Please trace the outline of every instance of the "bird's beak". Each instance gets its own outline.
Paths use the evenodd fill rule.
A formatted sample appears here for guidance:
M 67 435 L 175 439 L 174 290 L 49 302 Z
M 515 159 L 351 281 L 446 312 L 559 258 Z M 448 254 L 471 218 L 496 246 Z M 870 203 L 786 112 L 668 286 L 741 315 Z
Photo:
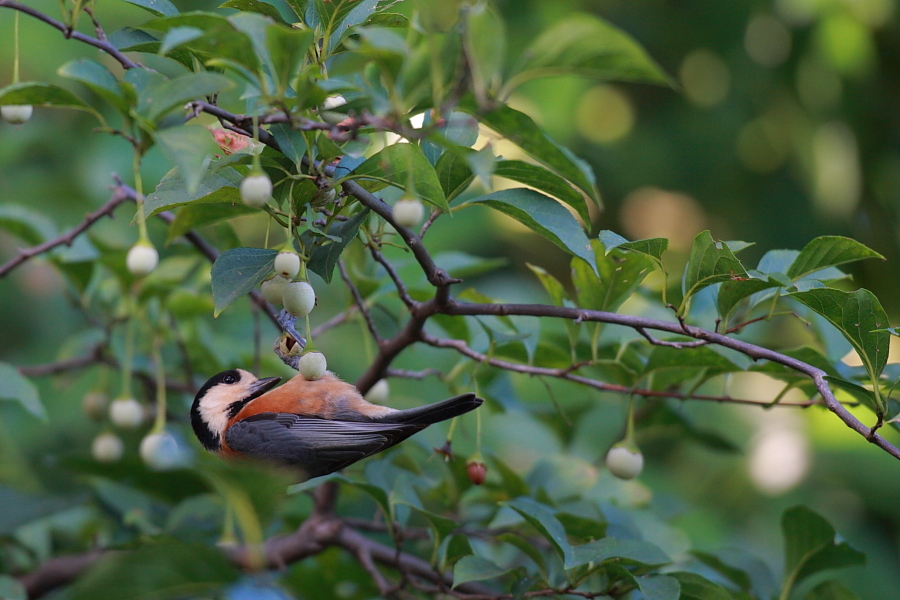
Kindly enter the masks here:
M 270 377 L 268 378 L 260 379 L 251 385 L 252 394 L 256 396 L 260 395 L 268 391 L 277 385 L 281 381 L 282 377 Z

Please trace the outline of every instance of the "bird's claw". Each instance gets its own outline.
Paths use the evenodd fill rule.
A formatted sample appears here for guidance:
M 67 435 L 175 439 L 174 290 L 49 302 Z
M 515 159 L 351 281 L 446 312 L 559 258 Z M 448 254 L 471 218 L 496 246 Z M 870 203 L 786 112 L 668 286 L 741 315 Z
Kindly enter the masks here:
M 274 350 L 284 363 L 294 369 L 298 371 L 299 357 L 306 345 L 306 339 L 295 330 L 296 317 L 283 309 L 278 316 L 278 322 L 283 331 L 282 335 L 275 341 Z
M 296 317 L 283 309 L 278 316 L 278 322 L 284 332 L 292 337 L 300 346 L 301 351 L 306 345 L 306 339 L 295 330 Z

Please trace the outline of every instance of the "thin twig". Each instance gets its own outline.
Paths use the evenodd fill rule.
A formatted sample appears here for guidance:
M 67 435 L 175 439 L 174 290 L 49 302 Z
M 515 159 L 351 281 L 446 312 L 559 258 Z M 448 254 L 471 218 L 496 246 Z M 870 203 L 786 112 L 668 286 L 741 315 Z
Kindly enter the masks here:
M 370 312 L 358 289 L 353 283 L 349 277 L 343 260 L 338 260 L 339 271 L 342 279 L 350 291 L 358 310 L 362 316 L 370 333 L 377 344 L 381 343 L 382 339 L 375 325 Z

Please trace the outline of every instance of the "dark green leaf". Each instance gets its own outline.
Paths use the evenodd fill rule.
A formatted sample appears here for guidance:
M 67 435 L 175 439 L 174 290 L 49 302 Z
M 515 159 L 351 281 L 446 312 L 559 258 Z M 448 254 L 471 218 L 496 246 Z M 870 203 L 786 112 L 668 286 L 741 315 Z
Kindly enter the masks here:
M 552 303 L 557 306 L 564 306 L 564 302 L 569 298 L 563 285 L 551 274 L 542 268 L 526 262 L 529 269 L 536 275 L 546 291 L 550 295 Z
M 694 367 L 707 369 L 712 372 L 721 373 L 742 371 L 742 368 L 707 346 L 687 349 L 682 349 L 664 346 L 654 346 L 645 368 L 646 373 L 659 369 Z
M 453 588 L 467 582 L 476 581 L 495 578 L 507 573 L 510 569 L 505 569 L 486 559 L 473 555 L 463 556 L 454 566 L 453 573 Z
M 55 237 L 57 232 L 56 228 L 52 221 L 42 214 L 30 210 L 22 206 L 10 204 L 0 205 L 0 227 L 30 245 L 38 245 L 51 238 Z
M 503 190 L 477 197 L 469 201 L 469 204 L 484 204 L 510 216 L 544 237 L 565 251 L 586 261 L 596 273 L 597 267 L 593 249 L 577 220 L 562 206 L 557 201 L 533 190 L 522 188 Z
M 657 546 L 650 542 L 640 540 L 618 539 L 610 537 L 605 538 L 573 547 L 571 555 L 566 561 L 565 568 L 569 569 L 589 563 L 600 563 L 610 560 L 623 560 L 648 566 L 658 566 L 670 563 L 671 559 Z
M 840 583 L 836 581 L 826 581 L 813 588 L 804 598 L 804 600 L 859 600 L 859 597 Z
M 579 307 L 595 310 L 615 312 L 627 298 L 631 296 L 649 272 L 653 270 L 653 262 L 644 255 L 616 250 L 607 254 L 600 240 L 592 240 L 591 244 L 594 250 L 597 275 L 583 260 L 573 259 L 571 265 L 573 283 L 576 289 Z
M 878 378 L 887 362 L 890 339 L 890 334 L 882 330 L 889 325 L 888 318 L 878 299 L 868 290 L 860 289 L 855 292 L 846 292 L 829 288 L 818 288 L 789 295 L 822 316 L 838 329 L 851 344 L 860 356 L 873 380 Z
M 445 152 L 438 158 L 435 167 L 436 174 L 448 202 L 466 190 L 473 180 L 474 175 L 467 159 L 468 155 L 475 151 L 469 149 L 454 149 Z
M 685 301 L 702 289 L 719 282 L 728 281 L 735 277 L 749 278 L 743 266 L 724 242 L 714 241 L 708 230 L 697 235 L 694 241 L 683 278 L 682 287 Z
M 167 240 L 167 244 L 172 242 L 177 237 L 184 234 L 193 229 L 243 215 L 258 213 L 258 209 L 247 206 L 241 203 L 232 204 L 220 203 L 218 204 L 193 204 L 185 206 L 178 210 L 175 219 L 169 227 Z
M 124 1 L 136 6 L 138 6 L 157 16 L 173 16 L 179 14 L 179 12 L 177 8 L 167 0 L 124 0 Z
M 354 176 L 362 175 L 388 180 L 390 184 L 401 189 L 411 187 L 420 198 L 449 213 L 449 207 L 435 170 L 414 144 L 400 143 L 388 146 L 352 170 Z M 387 183 L 363 179 L 360 184 L 371 192 L 387 187 Z
M 471 98 L 465 98 L 460 104 L 459 109 L 472 115 L 482 123 L 519 146 L 534 159 L 548 167 L 567 180 L 599 204 L 599 196 L 595 187 L 595 179 L 591 168 L 582 160 L 575 157 L 572 153 L 555 142 L 528 116 L 507 106 L 503 105 L 489 111 L 481 112 Z
M 445 538 L 459 528 L 459 525 L 453 520 L 413 506 L 412 510 L 427 520 L 433 532 L 436 544 L 441 544 Z
M 533 78 L 567 74 L 584 76 L 595 79 L 629 81 L 674 85 L 673 81 L 632 37 L 620 29 L 592 15 L 578 14 L 563 19 L 539 36 L 528 48 L 524 59 L 520 61 L 518 71 L 504 87 L 504 98 L 519 85 Z
M 542 167 L 518 160 L 500 160 L 495 163 L 493 175 L 513 180 L 544 192 L 573 208 L 585 224 L 590 224 L 590 219 L 586 202 L 582 194 L 570 186 L 565 180 L 554 173 Z
M 357 0 L 356 3 L 336 27 L 333 28 L 330 34 L 327 51 L 330 53 L 351 33 L 351 28 L 365 22 L 373 15 L 380 0 Z
M 334 269 L 344 249 L 356 236 L 361 225 L 368 217 L 369 209 L 365 209 L 344 222 L 333 221 L 326 233 L 339 239 L 341 241 L 326 241 L 323 245 L 315 247 L 308 263 L 308 268 L 323 278 L 327 284 L 331 281 Z M 308 235 L 307 231 L 304 236 Z
M 451 277 L 465 279 L 481 275 L 495 270 L 508 264 L 508 259 L 504 258 L 483 258 L 460 252 L 450 251 L 452 252 L 443 252 L 434 256 L 434 261 L 442 267 Z
M 128 114 L 129 104 L 122 94 L 118 81 L 112 73 L 104 66 L 90 59 L 83 58 L 70 61 L 61 66 L 57 71 L 60 76 L 77 81 L 83 84 L 96 94 L 108 102 L 119 111 Z
M 680 571 L 667 574 L 671 577 L 675 578 L 680 585 L 681 592 L 678 600 L 732 600 L 732 597 L 725 588 L 697 574 L 683 571 Z
M 23 82 L 6 86 L 0 90 L 0 105 L 26 105 L 69 108 L 87 111 L 99 117 L 98 113 L 88 104 L 67 90 L 54 85 L 38 82 Z
M 23 584 L 16 579 L 8 575 L 0 575 L 0 597 L 4 600 L 28 600 L 28 594 Z
M 183 126 L 167 128 L 156 132 L 155 138 L 164 154 L 176 165 L 180 174 L 186 185 L 186 189 L 189 194 L 195 193 L 200 185 L 209 162 L 218 148 L 208 129 L 200 125 L 187 125 Z
M 564 528 L 553 514 L 549 507 L 526 497 L 521 497 L 508 502 L 508 506 L 516 511 L 544 537 L 548 540 L 557 552 L 560 558 L 567 562 L 571 559 L 573 549 L 568 540 Z
M 819 270 L 869 258 L 877 258 L 884 259 L 883 256 L 853 239 L 839 236 L 822 236 L 814 239 L 805 246 L 787 270 L 787 275 L 793 280 L 798 280 Z
M 603 230 L 599 233 L 598 238 L 603 245 L 607 253 L 611 252 L 613 249 L 618 248 L 629 250 L 647 255 L 660 263 L 663 254 L 667 249 L 669 241 L 665 238 L 652 238 L 641 240 L 637 240 L 632 242 L 610 230 Z
M 188 101 L 209 96 L 229 89 L 234 86 L 233 82 L 225 77 L 214 73 L 203 72 L 186 75 L 158 83 L 149 87 L 145 93 L 141 93 L 138 107 L 138 111 L 155 121 L 173 109 L 182 106 Z
M 20 374 L 14 366 L 4 362 L 0 362 L 0 399 L 17 401 L 24 409 L 39 419 L 46 420 L 47 416 L 43 404 L 40 399 L 37 389 L 29 379 Z
M 155 191 L 147 196 L 144 203 L 144 212 L 149 217 L 184 204 L 195 203 L 241 203 L 239 187 L 244 176 L 231 168 L 227 168 L 213 172 L 208 172 L 201 180 L 193 193 L 188 192 L 187 184 L 178 170 L 174 169 L 165 175 L 158 185 Z
M 164 37 L 159 46 L 157 53 L 164 56 L 168 54 L 174 49 L 197 39 L 204 35 L 203 30 L 193 27 L 174 27 L 166 32 Z
M 238 71 L 252 80 L 260 65 L 256 49 L 247 34 L 239 30 L 231 20 L 212 12 L 196 11 L 157 19 L 143 25 L 143 28 L 153 31 L 167 32 L 175 27 L 192 27 L 204 31 L 205 35 L 187 43 L 185 47 L 215 58 L 207 61 L 207 64 L 213 64 L 220 60 L 224 66 L 236 66 Z
M 744 299 L 754 294 L 764 290 L 779 287 L 781 284 L 777 281 L 770 279 L 766 280 L 758 279 L 738 279 L 723 282 L 718 292 L 717 299 L 717 308 L 719 316 L 722 318 L 723 323 L 727 325 L 731 313 L 738 304 Z
M 211 273 L 213 298 L 215 302 L 215 317 L 231 303 L 248 292 L 261 282 L 272 271 L 275 257 L 279 251 L 256 248 L 235 248 L 227 251 L 220 255 L 213 265 Z
M 269 25 L 266 31 L 266 41 L 279 96 L 283 95 L 289 87 L 292 80 L 296 75 L 309 47 L 313 40 L 314 31 L 306 29 L 296 29 L 280 24 Z
M 826 569 L 836 568 L 864 562 L 864 556 L 843 543 L 836 544 L 834 528 L 822 517 L 804 506 L 796 506 L 784 512 L 782 519 L 782 530 L 785 543 L 785 579 L 788 585 L 796 586 L 803 578 Z
M 476 142 L 478 135 L 478 122 L 471 116 L 462 112 L 452 112 L 446 118 L 444 124 L 437 129 L 437 134 L 432 136 L 435 140 L 427 139 L 422 141 L 421 146 L 423 153 L 432 164 L 436 164 L 438 160 L 443 154 L 445 149 L 455 149 L 470 148 Z M 431 124 L 430 120 L 426 118 L 425 125 Z
M 638 577 L 634 577 L 634 581 L 638 586 L 645 600 L 677 600 L 681 597 L 680 594 L 681 589 L 679 581 L 675 578 L 669 575 L 646 575 Z
M 752 582 L 750 576 L 743 570 L 725 563 L 721 558 L 711 553 L 696 550 L 692 550 L 690 553 L 703 563 L 725 577 L 740 588 L 743 592 L 749 592 L 752 587 Z
M 225 554 L 215 547 L 203 544 L 183 544 L 172 541 L 145 544 L 133 551 L 113 552 L 106 554 L 100 562 L 78 580 L 68 591 L 67 596 L 73 600 L 144 600 L 211 595 L 239 577 L 239 572 L 229 562 Z
M 489 99 L 489 93 L 497 84 L 504 63 L 506 42 L 504 23 L 486 2 L 480 2 L 470 6 L 466 13 L 466 22 L 464 38 L 465 51 L 471 71 L 472 83 L 476 97 L 483 107 Z
M 838 388 L 848 393 L 856 400 L 876 412 L 880 410 L 878 403 L 873 391 L 853 382 L 837 376 L 827 375 L 823 378 L 830 384 L 832 388 Z
M 282 23 L 286 23 L 276 7 L 260 0 L 229 0 L 219 6 L 219 8 L 231 8 L 242 11 L 258 13 L 271 18 L 277 22 Z
M 500 534 L 496 538 L 497 541 L 507 543 L 513 546 L 530 558 L 538 567 L 541 572 L 546 576 L 546 562 L 542 553 L 531 541 L 527 540 L 523 537 L 510 532 Z
M 443 570 L 448 568 L 462 558 L 474 554 L 470 542 L 464 534 L 451 534 L 444 542 L 441 547 L 441 563 Z

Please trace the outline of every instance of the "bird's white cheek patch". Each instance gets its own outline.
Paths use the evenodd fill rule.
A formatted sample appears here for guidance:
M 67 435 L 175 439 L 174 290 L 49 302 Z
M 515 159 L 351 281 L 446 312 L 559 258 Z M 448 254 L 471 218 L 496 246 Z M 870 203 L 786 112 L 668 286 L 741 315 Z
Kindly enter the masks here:
M 199 410 L 201 417 L 211 431 L 221 440 L 228 421 L 228 406 L 235 400 L 234 395 L 222 392 L 212 388 L 202 399 L 200 403 Z

